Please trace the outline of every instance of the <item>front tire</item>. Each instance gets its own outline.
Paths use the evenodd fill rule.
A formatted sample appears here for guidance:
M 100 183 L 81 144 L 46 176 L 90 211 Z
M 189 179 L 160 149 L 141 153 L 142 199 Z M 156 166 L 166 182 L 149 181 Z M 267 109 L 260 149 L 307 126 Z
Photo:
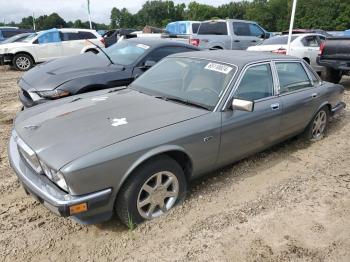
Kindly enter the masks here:
M 309 124 L 304 133 L 305 138 L 312 141 L 317 141 L 322 139 L 325 133 L 328 126 L 329 118 L 329 111 L 327 107 L 322 107 L 316 114 L 312 120 Z
M 15 68 L 16 69 L 20 71 L 27 71 L 31 68 L 33 67 L 34 62 L 31 56 L 30 56 L 26 54 L 19 54 L 15 55 L 12 61 L 12 63 Z
M 151 159 L 141 166 L 128 178 L 122 187 L 117 197 L 115 208 L 118 216 L 122 223 L 129 227 L 141 223 L 145 220 L 150 220 L 160 216 L 166 213 L 174 206 L 185 198 L 187 187 L 187 183 L 184 172 L 180 165 L 174 160 L 167 156 L 162 156 Z

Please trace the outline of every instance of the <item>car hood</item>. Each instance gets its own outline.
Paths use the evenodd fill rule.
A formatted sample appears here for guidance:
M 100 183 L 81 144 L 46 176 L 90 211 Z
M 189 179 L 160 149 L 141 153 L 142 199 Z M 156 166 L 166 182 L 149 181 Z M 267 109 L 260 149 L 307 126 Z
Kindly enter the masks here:
M 252 46 L 247 49 L 249 51 L 272 51 L 280 49 L 286 49 L 287 47 L 287 45 L 280 44 L 282 45 L 262 45 Z
M 22 47 L 32 46 L 33 45 L 32 43 L 20 42 L 12 42 L 14 43 L 9 43 L 1 44 L 0 48 L 0 52 L 4 52 L 4 49 L 8 49 L 10 51 L 15 48 Z
M 107 58 L 102 55 L 97 55 L 90 52 L 79 55 L 55 60 L 47 62 L 35 67 L 24 74 L 21 79 L 19 85 L 24 89 L 34 89 L 38 91 L 47 90 L 52 90 L 58 87 L 64 83 L 74 79 L 113 71 L 114 72 L 120 71 L 124 69 L 123 66 L 111 64 Z
M 200 116 L 208 113 L 208 111 L 197 108 L 162 100 L 130 89 L 124 89 L 116 92 L 109 93 L 105 91 L 94 92 L 80 96 L 76 96 L 37 106 L 19 113 L 15 121 L 15 129 L 19 137 L 38 154 L 41 159 L 57 170 L 72 161 L 82 156 L 115 143 L 155 130 Z

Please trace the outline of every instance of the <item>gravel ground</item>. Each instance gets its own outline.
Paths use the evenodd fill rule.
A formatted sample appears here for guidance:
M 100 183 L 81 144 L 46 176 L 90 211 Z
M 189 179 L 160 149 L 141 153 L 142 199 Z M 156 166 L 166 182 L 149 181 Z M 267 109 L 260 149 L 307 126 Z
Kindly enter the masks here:
M 350 261 L 350 114 L 348 110 L 332 120 L 326 138 L 315 143 L 308 143 L 299 138 L 295 138 L 209 175 L 201 180 L 195 181 L 191 184 L 189 196 L 185 203 L 175 208 L 167 215 L 154 221 L 144 223 L 132 231 L 122 226 L 116 218 L 104 224 L 89 226 L 82 226 L 69 219 L 57 217 L 24 193 L 8 163 L 6 148 L 13 118 L 20 107 L 17 97 L 16 81 L 21 74 L 0 66 L 0 254 L 1 260 L 8 261 L 261 261 Z M 346 88 L 344 100 L 350 106 L 350 77 L 342 81 Z

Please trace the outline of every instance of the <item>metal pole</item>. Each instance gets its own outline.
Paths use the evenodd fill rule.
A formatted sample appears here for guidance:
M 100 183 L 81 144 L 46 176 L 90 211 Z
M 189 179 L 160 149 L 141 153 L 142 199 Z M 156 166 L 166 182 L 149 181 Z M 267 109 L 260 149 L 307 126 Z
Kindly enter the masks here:
M 288 38 L 287 51 L 287 55 L 289 55 L 291 50 L 291 39 L 293 27 L 294 23 L 295 13 L 296 8 L 297 0 L 293 0 L 292 12 L 291 17 L 289 31 Z
M 33 13 L 33 29 L 35 32 L 36 29 L 35 20 L 34 11 Z

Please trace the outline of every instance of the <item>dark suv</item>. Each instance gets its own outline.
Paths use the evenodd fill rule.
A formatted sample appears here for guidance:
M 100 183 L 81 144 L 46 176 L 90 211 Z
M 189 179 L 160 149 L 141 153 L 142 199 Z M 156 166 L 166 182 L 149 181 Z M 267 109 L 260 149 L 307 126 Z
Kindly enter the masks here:
M 20 29 L 13 27 L 0 27 L 0 42 L 1 42 L 10 37 L 14 36 L 18 34 L 25 33 L 31 33 L 35 31 L 31 29 Z

